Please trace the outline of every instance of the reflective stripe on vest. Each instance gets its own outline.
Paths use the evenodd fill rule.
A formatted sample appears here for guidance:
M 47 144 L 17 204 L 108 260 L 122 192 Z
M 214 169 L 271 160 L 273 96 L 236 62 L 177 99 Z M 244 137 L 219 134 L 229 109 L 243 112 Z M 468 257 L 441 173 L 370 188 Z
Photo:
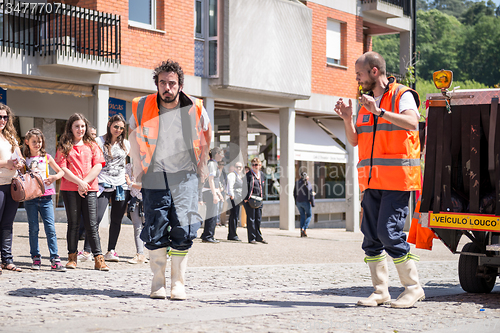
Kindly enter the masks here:
M 356 120 L 356 129 L 358 136 L 358 147 L 359 161 L 357 166 L 359 184 L 361 191 L 369 188 L 374 189 L 408 191 L 419 190 L 421 185 L 419 130 L 407 130 L 391 123 L 384 118 L 377 117 L 375 126 L 375 116 L 362 106 Z M 396 83 L 390 83 L 388 89 L 381 98 L 380 107 L 389 112 L 400 113 L 399 104 L 402 94 L 412 89 Z M 412 92 L 413 97 L 418 98 L 418 94 Z
M 386 166 L 409 166 L 413 167 L 416 166 L 420 166 L 420 159 L 395 158 L 373 158 L 373 165 Z M 369 159 L 359 160 L 357 167 L 358 165 L 358 168 L 368 166 L 370 165 L 370 161 Z
M 380 131 L 406 131 L 410 131 L 412 130 L 407 130 L 403 128 L 393 124 L 381 123 L 383 124 L 378 123 L 380 124 L 377 124 L 377 132 Z M 363 127 L 358 127 L 357 130 L 358 134 L 363 133 L 372 133 L 373 131 L 373 126 L 361 126 Z M 417 129 L 414 131 L 418 133 Z

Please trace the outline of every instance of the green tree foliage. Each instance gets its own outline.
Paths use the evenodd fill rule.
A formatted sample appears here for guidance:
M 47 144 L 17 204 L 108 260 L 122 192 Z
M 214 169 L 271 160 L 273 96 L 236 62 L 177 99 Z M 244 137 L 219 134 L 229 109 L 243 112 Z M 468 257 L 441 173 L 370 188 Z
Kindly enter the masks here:
M 430 4 L 429 8 L 432 9 L 436 9 L 445 14 L 453 16 L 458 17 L 467 9 L 467 4 L 468 2 L 461 0 L 435 0 Z
M 377 52 L 383 56 L 386 61 L 386 68 L 387 72 L 392 73 L 399 73 L 399 38 L 399 34 L 395 34 L 391 35 L 385 35 L 377 36 L 372 39 L 373 47 L 372 45 L 373 50 Z
M 428 1 L 424 0 L 417 0 L 416 7 L 417 7 L 417 11 L 420 10 L 428 10 L 430 9 L 430 5 L 429 5 Z
M 495 4 L 492 0 L 488 0 L 488 2 L 482 1 L 471 4 L 467 10 L 461 14 L 459 18 L 461 22 L 467 25 L 474 25 L 478 23 L 484 16 L 494 16 L 495 14 L 496 8 Z
M 433 72 L 442 69 L 449 69 L 453 71 L 456 79 L 461 81 L 472 80 L 491 87 L 500 82 L 500 7 L 495 8 L 495 3 L 490 0 L 486 1 L 440 0 L 421 0 L 416 4 L 421 8 L 430 8 L 426 10 L 417 10 L 417 54 L 414 61 L 406 66 L 412 65 L 416 68 L 417 83 L 421 80 L 431 81 Z M 387 62 L 388 72 L 399 72 L 399 35 L 373 36 L 373 50 L 383 55 Z
M 472 26 L 467 26 L 462 41 L 458 47 L 458 56 L 460 60 L 460 66 L 462 74 L 461 79 L 475 80 L 483 83 L 489 86 L 492 86 L 500 82 L 500 18 L 491 16 L 483 16 L 480 22 Z
M 463 30 L 463 26 L 455 17 L 443 13 L 435 9 L 428 11 L 417 11 L 417 51 L 419 55 L 419 61 L 417 65 L 417 76 L 426 80 L 432 79 L 432 73 L 437 70 L 445 68 L 457 71 L 459 60 L 457 56 L 457 41 L 461 41 Z

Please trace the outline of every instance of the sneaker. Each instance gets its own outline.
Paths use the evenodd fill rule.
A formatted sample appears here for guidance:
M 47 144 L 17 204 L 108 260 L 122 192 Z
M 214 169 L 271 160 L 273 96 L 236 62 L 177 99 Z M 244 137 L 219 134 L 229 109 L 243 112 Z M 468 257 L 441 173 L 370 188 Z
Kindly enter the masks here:
M 77 257 L 78 261 L 82 262 L 93 261 L 93 257 L 92 254 L 84 251 L 79 251 Z
M 113 250 L 109 250 L 104 256 L 104 260 L 106 261 L 113 262 L 117 262 L 119 261 L 119 257 L 117 253 Z
M 55 259 L 51 259 L 51 270 L 61 272 L 65 272 L 66 270 L 66 269 L 61 263 L 60 259 L 58 258 L 53 258 Z
M 33 262 L 31 268 L 33 270 L 40 270 L 41 266 L 41 256 L 36 256 L 32 258 Z
M 143 255 L 145 254 L 136 254 L 133 258 L 127 261 L 127 262 L 131 264 L 146 263 L 148 262 L 148 259 Z

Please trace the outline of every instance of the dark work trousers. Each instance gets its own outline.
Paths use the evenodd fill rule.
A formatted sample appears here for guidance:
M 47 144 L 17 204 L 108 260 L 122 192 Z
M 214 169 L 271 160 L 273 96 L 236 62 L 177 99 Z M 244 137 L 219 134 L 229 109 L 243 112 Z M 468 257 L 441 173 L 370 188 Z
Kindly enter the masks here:
M 116 201 L 115 198 L 116 191 L 106 192 L 102 192 L 100 196 L 97 199 L 97 222 L 99 226 L 108 205 L 111 201 L 111 217 L 110 221 L 109 230 L 108 246 L 107 251 L 115 250 L 117 242 L 121 229 L 121 225 L 123 217 L 124 216 L 128 201 L 130 197 L 130 191 L 126 190 L 125 193 L 125 200 L 121 201 Z M 86 237 L 84 245 L 84 252 L 90 252 L 90 246 Z
M 201 236 L 203 240 L 214 238 L 215 230 L 217 224 L 219 212 L 219 203 L 215 204 L 213 202 L 213 195 L 211 191 L 204 191 L 203 194 L 203 199 L 205 203 L 206 207 L 206 213 L 204 225 L 204 230 Z
M 0 233 L 1 259 L 2 263 L 7 265 L 13 263 L 12 248 L 13 224 L 19 203 L 13 200 L 11 194 L 11 187 L 10 183 L 5 185 L 0 185 Z
M 398 191 L 367 189 L 364 193 L 363 200 L 361 204 L 363 209 L 363 217 L 361 226 L 361 230 L 364 236 L 362 247 L 365 252 L 366 256 L 375 256 L 380 255 L 384 249 L 391 258 L 399 258 L 409 253 L 410 247 L 406 240 L 406 235 L 403 230 L 409 211 L 408 207 L 410 195 L 410 191 Z
M 254 240 L 258 242 L 262 241 L 263 239 L 260 229 L 262 213 L 262 207 L 257 209 L 251 208 L 248 202 L 244 202 L 244 206 L 247 216 L 247 227 L 248 243 Z
M 228 226 L 229 228 L 227 240 L 232 240 L 238 238 L 237 234 L 237 230 L 238 220 L 240 213 L 240 204 L 236 205 L 233 199 L 230 199 L 230 202 L 231 206 L 229 219 Z
M 95 257 L 102 254 L 97 222 L 97 192 L 87 192 L 89 193 L 82 198 L 77 191 L 60 191 L 63 197 L 68 222 L 67 237 L 68 254 L 77 253 L 78 239 L 78 233 L 81 216 L 83 216 L 86 236 L 89 240 L 91 251 Z
M 145 223 L 140 236 L 145 243 L 145 247 L 149 250 L 154 250 L 165 247 L 169 247 L 181 251 L 188 250 L 192 245 L 194 240 L 197 236 L 197 232 L 201 224 L 202 219 L 198 212 L 198 180 L 196 172 L 190 172 L 183 171 L 173 174 L 168 174 L 161 172 L 149 172 L 143 176 L 142 183 L 143 204 L 145 216 Z

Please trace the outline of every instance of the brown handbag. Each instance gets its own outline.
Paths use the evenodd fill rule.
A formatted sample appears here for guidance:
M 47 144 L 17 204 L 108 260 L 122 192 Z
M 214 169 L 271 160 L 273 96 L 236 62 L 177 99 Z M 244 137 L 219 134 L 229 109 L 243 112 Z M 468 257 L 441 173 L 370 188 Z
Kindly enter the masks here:
M 34 172 L 26 166 L 26 173 L 21 173 L 18 169 L 16 177 L 13 178 L 11 184 L 11 196 L 14 201 L 21 202 L 34 199 L 42 196 L 45 192 L 45 188 L 44 183 L 42 178 L 39 174 Z

